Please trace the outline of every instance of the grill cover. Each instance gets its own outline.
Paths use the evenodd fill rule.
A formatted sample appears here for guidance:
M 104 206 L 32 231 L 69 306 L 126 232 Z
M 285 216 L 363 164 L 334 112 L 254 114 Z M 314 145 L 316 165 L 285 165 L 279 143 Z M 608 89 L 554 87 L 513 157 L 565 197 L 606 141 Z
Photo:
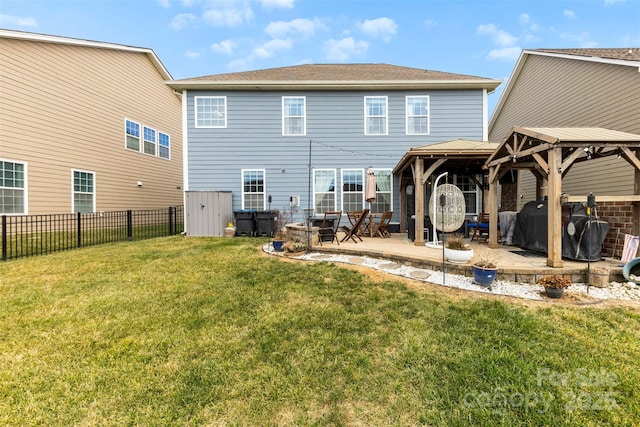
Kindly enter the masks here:
M 562 258 L 584 261 L 596 261 L 602 258 L 602 246 L 609 227 L 608 223 L 595 217 L 589 218 L 586 212 L 586 208 L 580 203 L 567 203 L 563 205 L 562 230 Z M 546 201 L 540 201 L 528 202 L 517 215 L 517 219 L 513 236 L 513 244 L 517 245 L 524 249 L 548 254 L 547 229 L 548 206 Z M 568 231 L 572 227 L 576 229 L 572 236 Z

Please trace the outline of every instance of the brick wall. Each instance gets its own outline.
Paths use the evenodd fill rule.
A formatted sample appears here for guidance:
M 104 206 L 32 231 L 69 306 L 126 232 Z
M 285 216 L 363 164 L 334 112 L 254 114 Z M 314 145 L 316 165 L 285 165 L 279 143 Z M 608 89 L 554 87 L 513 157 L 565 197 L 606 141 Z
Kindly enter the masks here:
M 604 257 L 620 258 L 622 252 L 625 234 L 633 234 L 634 227 L 633 220 L 633 206 L 631 202 L 601 202 L 597 204 L 596 210 L 598 217 L 609 223 L 609 230 L 604 240 L 602 253 Z

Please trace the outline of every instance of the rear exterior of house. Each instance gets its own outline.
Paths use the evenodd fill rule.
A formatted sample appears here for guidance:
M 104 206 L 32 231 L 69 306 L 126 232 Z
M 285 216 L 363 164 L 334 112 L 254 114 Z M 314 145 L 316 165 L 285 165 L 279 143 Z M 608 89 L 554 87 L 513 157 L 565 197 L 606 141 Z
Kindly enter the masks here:
M 183 120 L 185 124 L 185 184 L 190 191 L 232 191 L 233 209 L 279 210 L 290 216 L 285 220 L 301 220 L 303 209 L 312 208 L 316 214 L 332 210 L 353 211 L 371 207 L 373 212 L 393 211 L 396 221 L 399 210 L 399 179 L 391 174 L 392 169 L 410 147 L 460 138 L 487 140 L 487 95 L 501 82 L 484 78 L 382 64 L 313 64 L 289 67 L 208 76 L 170 82 L 170 86 L 183 93 Z M 371 206 L 365 201 L 366 173 L 370 167 L 376 172 L 376 200 Z
M 182 177 L 181 100 L 165 83 L 172 78 L 153 51 L 149 49 L 0 29 L 0 214 L 14 215 L 149 209 L 183 204 Z
M 501 97 L 489 124 L 489 139 L 502 140 L 513 126 L 530 127 L 599 127 L 636 134 L 640 134 L 640 48 L 625 49 L 543 49 L 523 51 Z M 564 192 L 574 195 L 600 194 L 633 195 L 635 181 L 633 167 L 623 159 L 607 158 L 594 160 L 577 165 L 563 178 L 562 187 Z M 535 179 L 530 172 L 520 172 L 518 192 L 518 210 L 527 202 L 535 199 Z

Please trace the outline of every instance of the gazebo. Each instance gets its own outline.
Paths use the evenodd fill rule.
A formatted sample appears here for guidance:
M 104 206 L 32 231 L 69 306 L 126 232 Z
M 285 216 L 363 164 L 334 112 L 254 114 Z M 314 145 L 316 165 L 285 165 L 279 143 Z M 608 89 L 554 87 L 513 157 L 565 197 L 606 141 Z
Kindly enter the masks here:
M 414 244 L 418 246 L 424 246 L 425 187 L 430 176 L 446 171 L 450 174 L 463 174 L 470 177 L 476 185 L 483 189 L 484 196 L 485 183 L 478 181 L 475 176 L 487 173 L 483 168 L 486 161 L 499 145 L 499 142 L 492 142 L 459 139 L 415 147 L 405 153 L 393 170 L 393 174 L 400 176 L 401 181 L 400 192 L 401 219 L 400 226 L 403 230 L 406 226 L 406 216 L 404 210 L 407 205 L 408 190 L 412 185 L 415 196 L 415 237 Z
M 634 215 L 636 225 L 640 215 L 640 135 L 594 127 L 554 128 L 514 127 L 489 157 L 483 167 L 488 176 L 488 192 L 485 199 L 485 209 L 490 215 L 489 242 L 490 247 L 498 247 L 497 235 L 498 212 L 497 189 L 498 181 L 507 171 L 520 170 L 530 170 L 536 178 L 536 192 L 539 199 L 548 197 L 548 250 L 547 265 L 551 267 L 562 267 L 561 210 L 562 179 L 576 163 L 609 156 L 621 156 L 635 168 L 634 195 L 596 195 L 596 201 L 608 202 L 613 201 L 634 201 Z M 587 195 L 568 196 L 567 201 L 587 202 Z

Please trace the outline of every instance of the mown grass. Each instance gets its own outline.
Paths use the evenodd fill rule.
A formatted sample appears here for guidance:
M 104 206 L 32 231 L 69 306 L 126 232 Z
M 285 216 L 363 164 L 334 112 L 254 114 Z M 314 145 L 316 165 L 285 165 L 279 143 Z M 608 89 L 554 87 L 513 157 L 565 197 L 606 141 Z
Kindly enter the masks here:
M 448 290 L 424 291 L 395 280 L 377 281 L 353 270 L 327 263 L 289 263 L 263 255 L 255 248 L 262 239 L 170 238 L 106 245 L 0 264 L 0 426 L 129 425 L 161 426 L 172 425 L 484 425 L 489 426 L 536 425 L 635 425 L 640 419 L 640 311 L 633 308 L 593 308 L 562 306 L 528 306 L 518 301 L 480 298 L 474 295 L 452 296 Z

